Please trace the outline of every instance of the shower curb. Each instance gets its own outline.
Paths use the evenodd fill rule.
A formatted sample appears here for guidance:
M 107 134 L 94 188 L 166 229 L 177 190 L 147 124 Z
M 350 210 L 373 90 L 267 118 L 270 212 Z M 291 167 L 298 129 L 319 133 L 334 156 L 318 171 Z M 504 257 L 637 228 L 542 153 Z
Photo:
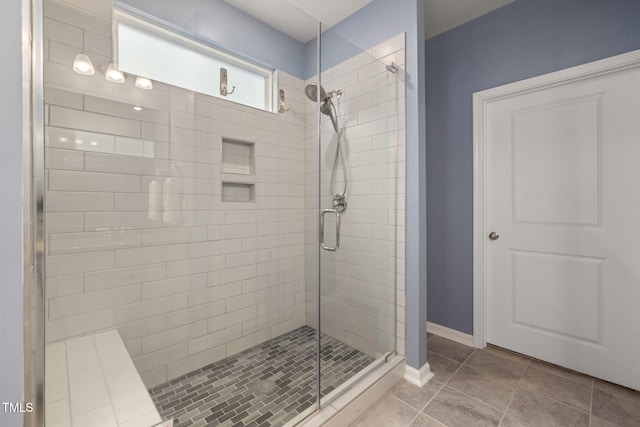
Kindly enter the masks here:
M 320 411 L 306 422 L 299 425 L 305 427 L 343 427 L 350 424 L 369 408 L 398 382 L 402 379 L 405 371 L 405 356 L 395 356 L 387 362 L 376 369 L 343 394 Z

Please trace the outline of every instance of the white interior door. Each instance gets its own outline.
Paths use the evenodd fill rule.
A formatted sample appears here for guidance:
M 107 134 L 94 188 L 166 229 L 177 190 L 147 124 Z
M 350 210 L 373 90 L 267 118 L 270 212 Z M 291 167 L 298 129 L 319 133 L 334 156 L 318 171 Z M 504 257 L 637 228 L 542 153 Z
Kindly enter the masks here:
M 486 154 L 486 227 L 500 236 L 496 241 L 486 237 L 486 338 L 490 343 L 636 389 L 640 390 L 640 69 L 636 68 L 505 98 L 488 103 L 485 110 Z

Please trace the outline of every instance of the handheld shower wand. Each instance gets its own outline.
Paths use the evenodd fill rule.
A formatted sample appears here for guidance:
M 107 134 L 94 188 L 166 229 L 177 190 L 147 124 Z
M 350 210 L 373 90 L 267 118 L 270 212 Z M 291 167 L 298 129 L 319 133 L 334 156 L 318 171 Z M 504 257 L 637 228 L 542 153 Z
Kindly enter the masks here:
M 332 95 L 330 92 L 329 95 L 321 85 L 320 87 L 320 97 L 322 103 L 320 107 L 321 113 L 322 113 L 330 117 L 333 126 L 336 133 L 339 132 L 337 120 L 337 115 L 335 107 L 332 101 Z M 314 84 L 310 84 L 306 86 L 305 91 L 306 94 L 309 99 L 315 102 L 318 98 L 317 89 L 318 91 L 318 85 Z
M 348 187 L 347 174 L 346 165 L 344 161 L 344 155 L 342 152 L 341 139 L 343 130 L 339 128 L 337 111 L 332 99 L 334 93 L 341 95 L 341 91 L 327 93 L 323 87 L 316 84 L 310 84 L 305 87 L 305 92 L 308 98 L 314 102 L 318 100 L 318 87 L 320 91 L 320 98 L 321 102 L 320 109 L 321 113 L 329 116 L 337 137 L 337 145 L 333 165 L 330 183 L 330 191 L 333 202 L 333 207 L 341 213 L 346 209 L 346 195 Z M 335 191 L 336 174 L 338 163 L 341 163 L 344 180 L 344 185 L 341 192 Z

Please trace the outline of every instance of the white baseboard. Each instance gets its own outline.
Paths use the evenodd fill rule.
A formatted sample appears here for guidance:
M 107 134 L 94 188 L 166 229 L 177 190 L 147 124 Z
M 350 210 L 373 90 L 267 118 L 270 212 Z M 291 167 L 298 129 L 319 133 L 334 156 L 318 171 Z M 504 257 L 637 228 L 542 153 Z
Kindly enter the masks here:
M 474 346 L 473 335 L 467 334 L 450 328 L 429 322 L 427 322 L 426 328 L 428 332 L 451 340 L 468 346 Z
M 413 384 L 422 388 L 434 375 L 430 370 L 430 365 L 426 362 L 419 370 L 406 365 L 404 379 Z

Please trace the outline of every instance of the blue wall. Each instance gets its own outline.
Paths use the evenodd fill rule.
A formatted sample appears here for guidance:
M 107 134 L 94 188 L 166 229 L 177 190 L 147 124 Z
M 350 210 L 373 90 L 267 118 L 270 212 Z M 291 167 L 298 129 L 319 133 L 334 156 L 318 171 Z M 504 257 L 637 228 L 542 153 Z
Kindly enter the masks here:
M 322 67 L 322 72 L 350 58 L 363 52 L 367 48 L 357 47 L 338 33 L 333 29 L 328 29 L 323 26 L 321 53 L 322 53 L 321 61 Z M 317 37 L 306 43 L 305 72 L 305 79 L 311 78 L 317 74 Z
M 356 13 L 348 17 L 329 29 L 323 26 L 322 43 L 322 66 L 323 70 L 330 68 L 357 54 L 389 39 L 403 32 L 408 33 L 408 42 L 414 43 L 409 40 L 418 37 L 416 26 L 416 0 L 374 0 Z M 307 43 L 306 79 L 316 74 L 317 61 L 316 38 Z
M 427 153 L 428 315 L 429 321 L 468 333 L 473 333 L 473 276 L 472 217 L 473 213 L 472 174 L 472 96 L 474 92 L 589 62 L 640 48 L 640 0 L 517 0 L 508 5 L 426 42 L 426 71 L 427 93 L 426 121 L 427 129 Z
M 0 340 L 2 347 L 0 354 L 0 402 L 22 402 L 23 388 L 23 310 L 22 261 L 22 133 L 22 76 L 21 59 L 22 17 L 20 0 L 11 0 L 3 2 L 3 11 L 0 17 L 0 24 L 3 36 L 0 42 L 0 55 L 3 59 L 3 65 L 0 69 L 0 79 L 3 83 L 3 95 L 0 101 L 0 134 L 4 137 L 0 146 L 0 196 L 3 206 L 0 210 L 0 296 Z M 22 426 L 22 414 L 7 414 L 0 405 L 0 425 L 8 427 Z

